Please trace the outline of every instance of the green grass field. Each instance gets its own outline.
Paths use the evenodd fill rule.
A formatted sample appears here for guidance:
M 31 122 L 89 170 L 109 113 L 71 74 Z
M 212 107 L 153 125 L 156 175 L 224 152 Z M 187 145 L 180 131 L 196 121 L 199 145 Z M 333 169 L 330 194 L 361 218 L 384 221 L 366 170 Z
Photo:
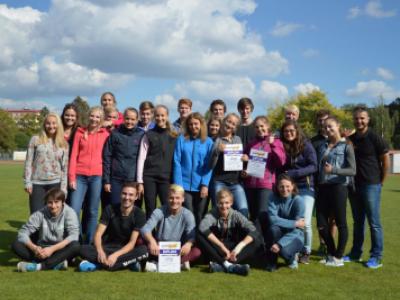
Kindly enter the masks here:
M 400 177 L 392 175 L 384 186 L 382 204 L 382 211 L 385 243 L 384 258 L 384 267 L 376 270 L 370 270 L 357 263 L 346 264 L 343 268 L 329 268 L 318 263 L 318 257 L 313 256 L 311 265 L 301 265 L 296 272 L 283 267 L 273 274 L 262 270 L 252 269 L 248 277 L 225 274 L 208 274 L 205 266 L 194 267 L 190 272 L 175 274 L 135 273 L 126 270 L 113 273 L 102 271 L 91 273 L 80 273 L 71 267 L 68 271 L 51 271 L 31 273 L 16 273 L 17 258 L 10 251 L 10 244 L 15 239 L 17 230 L 29 216 L 28 197 L 23 191 L 22 178 L 22 164 L 2 164 L 0 170 L 0 299 L 84 299 L 90 299 L 169 298 L 185 297 L 197 299 L 234 298 L 260 299 L 267 298 L 281 298 L 308 299 L 312 298 L 359 299 L 400 299 L 400 260 L 399 256 L 400 242 L 399 215 Z M 366 240 L 364 259 L 368 259 L 369 238 Z M 352 223 L 350 211 L 348 211 L 349 228 L 352 233 Z M 317 236 L 314 230 L 314 249 L 317 249 Z M 352 239 L 351 234 L 347 247 L 351 246 Z

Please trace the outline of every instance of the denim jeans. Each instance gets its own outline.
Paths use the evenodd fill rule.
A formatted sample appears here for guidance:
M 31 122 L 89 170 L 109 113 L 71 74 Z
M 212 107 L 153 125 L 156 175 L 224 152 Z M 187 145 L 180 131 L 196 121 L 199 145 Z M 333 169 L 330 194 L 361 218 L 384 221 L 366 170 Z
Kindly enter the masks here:
M 83 213 L 82 220 L 82 224 L 85 224 L 82 229 L 83 233 L 87 236 L 86 237 L 83 243 L 88 244 L 92 242 L 97 224 L 98 212 L 99 205 L 100 201 L 100 196 L 102 188 L 102 176 L 91 176 L 77 175 L 76 182 L 76 190 L 72 190 L 70 201 L 71 207 L 75 210 L 79 219 L 82 206 L 88 211 Z M 86 193 L 89 195 L 85 198 Z M 84 200 L 88 202 L 84 204 Z
M 353 235 L 353 245 L 350 255 L 357 258 L 361 257 L 364 239 L 365 230 L 364 226 L 366 216 L 370 227 L 371 239 L 371 245 L 370 256 L 378 259 L 382 259 L 383 245 L 383 232 L 380 219 L 381 184 L 368 184 L 364 185 L 356 185 L 356 189 L 355 192 L 350 194 L 350 200 L 354 222 Z
M 305 220 L 304 235 L 304 249 L 307 254 L 311 254 L 312 240 L 312 216 L 315 199 L 314 196 L 314 189 L 312 188 L 303 188 L 299 189 L 299 194 L 302 198 L 304 203 L 305 208 L 304 215 Z
M 225 188 L 229 190 L 233 195 L 234 199 L 233 208 L 237 210 L 241 213 L 247 218 L 248 218 L 248 205 L 245 192 L 244 191 L 243 187 L 239 184 L 231 184 L 220 181 L 214 181 L 214 194 L 213 198 L 216 199 L 213 201 L 217 202 L 217 194 L 221 189 Z
M 271 246 L 279 241 L 283 237 L 287 234 L 290 234 L 292 230 L 285 229 L 280 227 L 276 225 L 273 225 L 269 227 L 266 237 L 267 259 L 270 263 L 276 264 L 278 255 L 270 251 Z M 303 247 L 303 241 L 296 237 L 294 237 L 285 247 L 281 247 L 279 254 L 286 262 L 286 263 L 290 264 L 295 258 L 296 253 L 300 252 Z

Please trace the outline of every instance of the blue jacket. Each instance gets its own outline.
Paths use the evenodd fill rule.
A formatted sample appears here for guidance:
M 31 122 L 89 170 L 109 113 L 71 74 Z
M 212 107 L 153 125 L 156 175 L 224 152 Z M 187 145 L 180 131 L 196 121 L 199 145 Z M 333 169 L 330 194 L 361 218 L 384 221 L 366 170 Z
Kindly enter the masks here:
M 106 185 L 110 183 L 111 178 L 122 179 L 128 181 L 136 181 L 137 159 L 140 146 L 140 142 L 145 132 L 137 127 L 128 130 L 122 123 L 120 126 L 112 131 L 103 149 L 103 181 Z
M 277 226 L 281 228 L 286 233 L 277 243 L 283 248 L 290 244 L 294 239 L 298 239 L 302 242 L 304 242 L 304 238 L 303 229 L 297 228 L 295 224 L 298 219 L 304 218 L 304 204 L 301 197 L 297 195 L 293 197 L 284 198 L 276 196 L 275 194 L 271 194 L 268 205 L 268 214 L 271 227 L 272 226 Z
M 289 176 L 295 180 L 296 184 L 299 188 L 309 188 L 314 186 L 314 174 L 317 170 L 317 156 L 315 151 L 312 145 L 309 141 L 305 141 L 304 148 L 303 152 L 296 157 L 291 157 L 287 154 L 286 158 L 286 162 L 283 168 L 284 172 L 285 170 Z
M 321 144 L 317 151 L 318 157 L 318 168 L 319 180 L 318 180 L 320 184 L 348 184 L 350 181 L 350 177 L 356 175 L 356 166 L 354 152 L 353 147 L 344 140 L 340 140 L 332 149 L 328 149 L 328 142 Z M 333 168 L 332 173 L 328 174 L 324 173 L 324 167 L 326 163 L 331 164 Z
M 195 139 L 189 138 L 186 139 L 182 134 L 177 139 L 175 147 L 174 156 L 173 178 L 173 182 L 183 187 L 187 191 L 200 191 L 201 186 L 208 186 L 211 178 L 212 171 L 209 167 L 209 162 L 213 145 L 213 141 L 208 137 L 203 143 L 199 138 Z

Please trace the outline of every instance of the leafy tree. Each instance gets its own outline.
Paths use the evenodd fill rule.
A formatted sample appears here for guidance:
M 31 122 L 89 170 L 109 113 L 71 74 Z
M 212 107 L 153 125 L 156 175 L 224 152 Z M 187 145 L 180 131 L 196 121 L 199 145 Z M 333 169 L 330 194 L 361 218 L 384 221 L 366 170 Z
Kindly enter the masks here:
M 327 109 L 336 117 L 337 117 L 342 124 L 342 128 L 353 128 L 351 114 L 347 111 L 336 108 L 331 104 L 325 94 L 321 91 L 315 90 L 307 94 L 299 94 L 291 98 L 283 104 L 278 104 L 268 109 L 268 117 L 274 130 L 279 129 L 284 120 L 284 114 L 285 106 L 293 104 L 299 107 L 300 111 L 300 115 L 299 122 L 306 135 L 310 137 L 317 133 L 315 118 L 316 118 L 316 112 L 321 109 Z
M 8 152 L 14 150 L 16 146 L 15 141 L 15 135 L 17 131 L 17 127 L 14 120 L 12 118 L 9 113 L 2 109 L 0 109 L 0 151 L 4 151 Z
M 23 132 L 18 130 L 15 136 L 15 142 L 17 151 L 18 150 L 27 149 L 27 146 L 29 142 L 30 138 L 30 136 Z
M 27 136 L 31 136 L 35 134 L 38 134 L 41 128 L 42 123 L 40 122 L 39 117 L 35 114 L 27 114 L 20 118 L 17 122 L 17 126 L 19 131 L 27 135 Z
M 376 105 L 369 109 L 369 113 L 371 122 L 371 128 L 387 142 L 392 147 L 392 138 L 394 134 L 395 126 L 392 118 L 390 117 L 389 108 L 384 106 L 384 100 L 381 96 Z
M 77 106 L 77 108 L 79 112 L 79 122 L 82 126 L 86 126 L 88 123 L 88 116 L 90 107 L 88 103 L 84 99 L 79 96 L 77 96 L 73 101 L 72 103 Z

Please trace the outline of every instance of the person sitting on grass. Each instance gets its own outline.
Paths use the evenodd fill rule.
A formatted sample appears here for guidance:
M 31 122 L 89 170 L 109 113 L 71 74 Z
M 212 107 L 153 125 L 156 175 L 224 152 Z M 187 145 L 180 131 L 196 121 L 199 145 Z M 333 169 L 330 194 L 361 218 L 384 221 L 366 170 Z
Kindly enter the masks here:
M 260 248 L 262 244 L 260 235 L 251 221 L 250 221 L 238 211 L 231 208 L 234 202 L 233 195 L 228 189 L 224 188 L 217 193 L 217 207 L 207 214 L 200 223 L 199 228 L 200 233 L 197 237 L 200 246 L 208 255 L 211 260 L 209 264 L 209 268 L 210 272 L 224 272 L 237 274 L 246 276 L 249 272 L 250 268 L 248 264 L 238 264 L 241 262 L 253 256 Z
M 145 216 L 143 211 L 134 205 L 135 202 L 138 198 L 138 189 L 136 183 L 125 183 L 122 188 L 120 204 L 108 205 L 103 212 L 96 230 L 94 237 L 94 245 L 82 245 L 80 256 L 84 259 L 80 264 L 78 269 L 82 272 L 94 271 L 97 269 L 102 268 L 113 271 L 125 268 L 129 268 L 133 271 L 140 271 L 140 262 L 146 260 L 148 256 L 147 248 L 144 244 L 138 245 L 138 241 L 140 229 L 145 223 Z
M 169 189 L 169 194 L 168 203 L 154 210 L 152 214 L 145 225 L 141 230 L 142 235 L 148 244 L 149 252 L 154 259 L 157 259 L 160 251 L 158 242 L 163 241 L 178 242 L 182 242 L 181 253 L 182 270 L 190 270 L 190 263 L 196 260 L 201 254 L 200 250 L 193 246 L 195 239 L 195 220 L 193 214 L 186 208 L 182 206 L 184 199 L 184 189 L 180 185 L 172 184 Z M 147 262 L 146 267 L 146 271 L 157 272 L 157 263 L 151 262 Z M 155 229 L 155 238 L 152 233 Z
M 23 260 L 16 265 L 19 272 L 26 272 L 55 269 L 56 270 L 65 270 L 68 266 L 68 260 L 73 258 L 79 254 L 80 245 L 78 241 L 79 237 L 79 224 L 77 216 L 74 210 L 65 203 L 65 194 L 60 188 L 54 188 L 49 190 L 45 196 L 45 206 L 31 215 L 27 223 L 19 230 L 17 239 L 12 245 L 13 251 Z
M 297 254 L 303 249 L 304 243 L 304 235 L 303 230 L 305 226 L 304 211 L 304 204 L 300 196 L 296 194 L 299 192 L 292 178 L 286 174 L 282 174 L 278 177 L 277 184 L 277 191 L 271 195 L 268 206 L 267 219 L 263 218 L 263 223 L 268 222 L 267 230 L 264 233 L 266 243 L 267 255 L 267 271 L 274 272 L 277 268 L 277 263 L 278 255 L 282 257 L 291 269 L 298 269 Z

